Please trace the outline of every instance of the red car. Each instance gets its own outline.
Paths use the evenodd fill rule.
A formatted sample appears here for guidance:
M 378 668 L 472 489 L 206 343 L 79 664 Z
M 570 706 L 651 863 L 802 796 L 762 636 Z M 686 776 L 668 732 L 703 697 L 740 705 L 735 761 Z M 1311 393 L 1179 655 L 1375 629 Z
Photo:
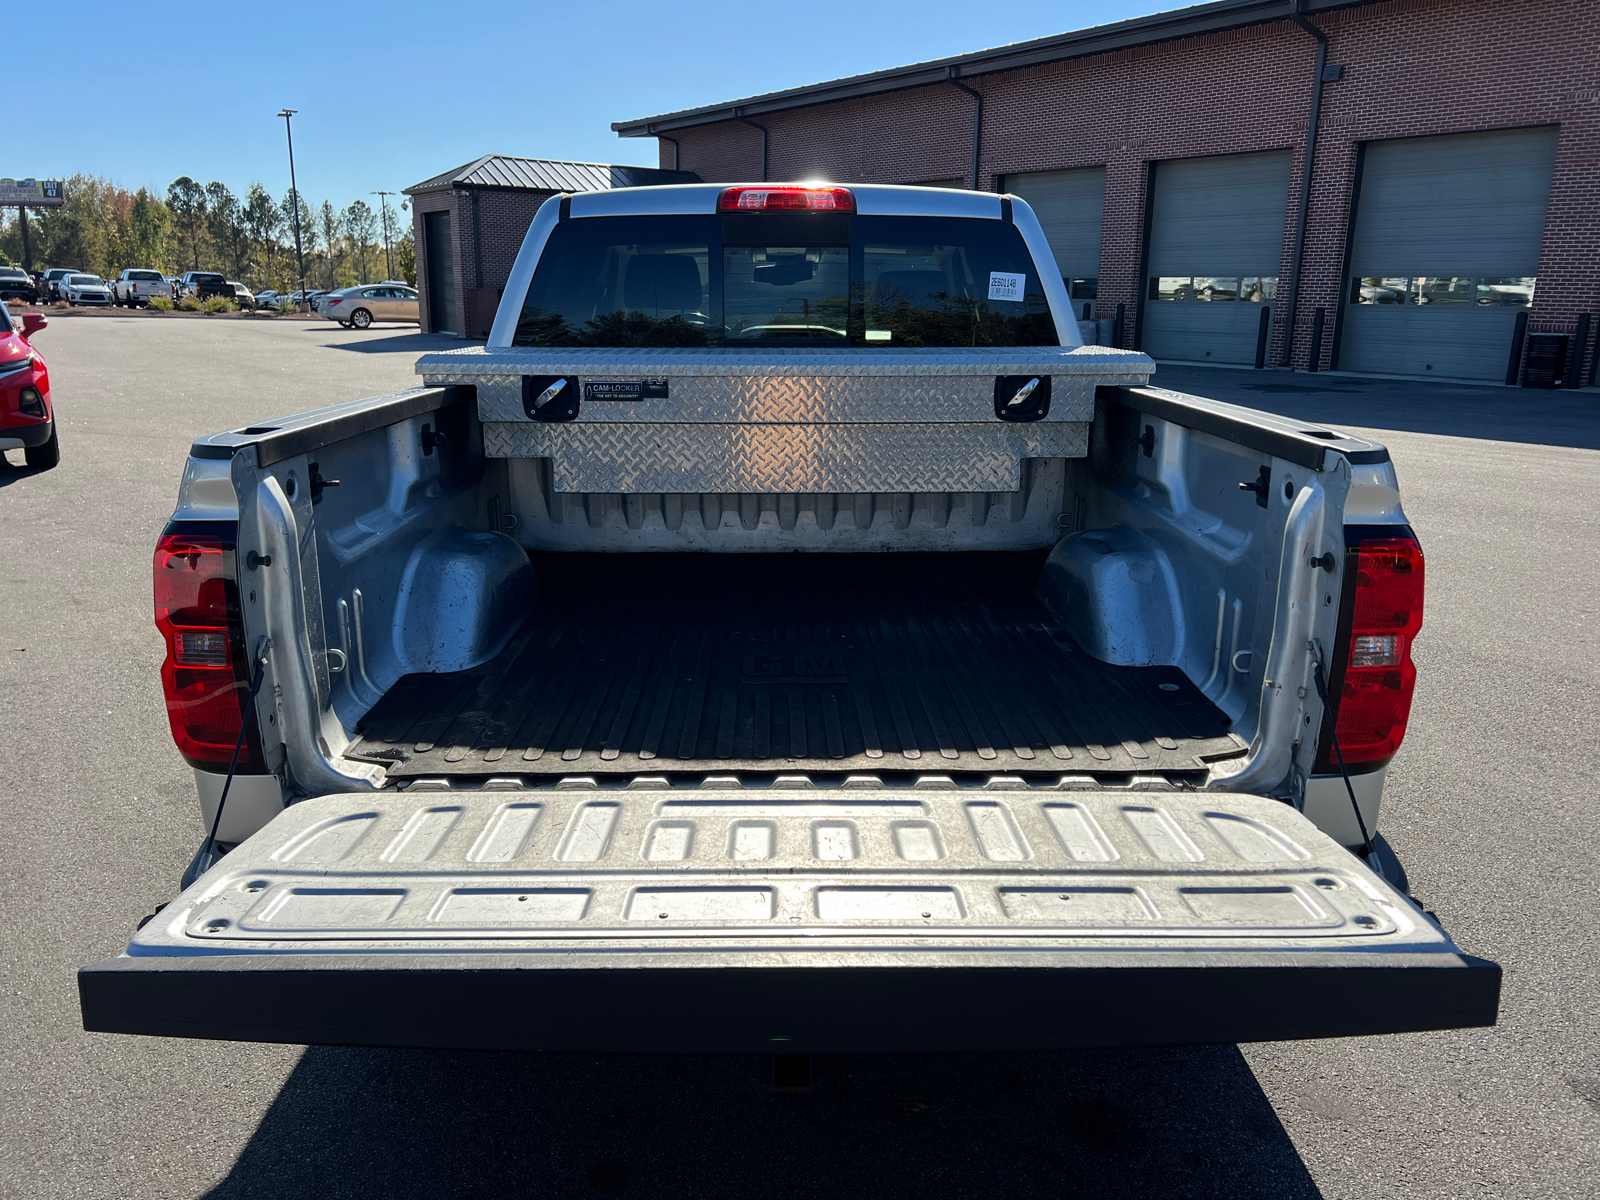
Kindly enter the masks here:
M 31 338 L 48 324 L 46 318 L 38 313 L 13 314 L 0 304 L 0 451 L 23 448 L 28 466 L 37 469 L 49 469 L 59 464 L 60 453 L 45 361 L 31 343 Z

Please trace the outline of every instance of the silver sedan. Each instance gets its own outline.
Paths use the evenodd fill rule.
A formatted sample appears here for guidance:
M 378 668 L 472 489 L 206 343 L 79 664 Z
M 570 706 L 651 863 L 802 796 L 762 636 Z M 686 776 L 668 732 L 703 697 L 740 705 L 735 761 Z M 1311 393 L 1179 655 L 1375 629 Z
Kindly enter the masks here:
M 57 285 L 60 295 L 70 306 L 85 305 L 111 306 L 111 289 L 99 276 L 87 274 L 73 274 L 64 277 Z
M 419 321 L 419 306 L 418 291 L 401 283 L 358 286 L 339 290 L 317 298 L 317 309 L 324 318 L 337 321 L 341 326 L 365 329 L 377 321 L 401 321 L 414 323 Z

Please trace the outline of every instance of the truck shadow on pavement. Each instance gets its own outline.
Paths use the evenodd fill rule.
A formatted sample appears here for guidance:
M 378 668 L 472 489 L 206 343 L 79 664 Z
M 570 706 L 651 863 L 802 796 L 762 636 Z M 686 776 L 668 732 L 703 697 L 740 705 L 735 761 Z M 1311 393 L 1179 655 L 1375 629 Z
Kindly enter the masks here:
M 328 341 L 323 343 L 327 348 L 366 354 L 414 354 L 453 349 L 482 344 L 481 340 L 475 341 L 452 336 L 425 333 L 412 329 L 403 333 L 385 328 L 375 328 L 358 338 L 346 341 Z M 331 322 L 325 327 L 311 327 L 305 332 L 320 334 L 331 332 L 336 328 Z
M 813 1089 L 805 1092 L 774 1091 L 769 1058 L 307 1049 L 214 1198 L 420 1196 L 828 1197 L 1039 1197 L 1108 1196 L 1313 1198 L 1321 1195 L 1236 1046 L 912 1056 L 842 1056 L 813 1059 Z
M 1321 374 L 1199 368 L 1162 364 L 1151 381 L 1157 386 L 1264 410 L 1319 425 L 1352 427 L 1595 450 L 1600 448 L 1600 389 L 1573 392 Z

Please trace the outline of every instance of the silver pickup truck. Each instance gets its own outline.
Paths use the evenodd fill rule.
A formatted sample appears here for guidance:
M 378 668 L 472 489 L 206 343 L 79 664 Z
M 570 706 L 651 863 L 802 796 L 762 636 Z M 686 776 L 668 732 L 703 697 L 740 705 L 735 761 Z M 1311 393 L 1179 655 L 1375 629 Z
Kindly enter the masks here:
M 486 345 L 423 356 L 420 387 L 229 430 L 196 442 L 153 564 L 165 692 L 177 748 L 194 767 L 207 836 L 177 896 L 143 924 L 123 953 L 79 973 L 86 1029 L 158 1035 L 328 1044 L 783 1053 L 1137 1044 L 1320 1037 L 1493 1024 L 1501 971 L 1462 952 L 1416 902 L 1377 828 L 1384 770 L 1401 744 L 1411 700 L 1425 568 L 1384 447 L 1345 433 L 1148 386 L 1155 365 L 1143 354 L 1083 345 L 1037 218 L 1019 198 L 902 186 L 650 187 L 550 199 L 530 227 Z

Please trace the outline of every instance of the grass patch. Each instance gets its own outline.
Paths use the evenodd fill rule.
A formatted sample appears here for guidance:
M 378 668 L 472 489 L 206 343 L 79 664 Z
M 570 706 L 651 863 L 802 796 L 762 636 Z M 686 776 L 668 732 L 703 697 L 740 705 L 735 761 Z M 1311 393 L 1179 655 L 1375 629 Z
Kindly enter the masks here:
M 200 311 L 208 313 L 220 313 L 237 311 L 238 307 L 236 302 L 225 297 L 215 296 L 202 301 Z
M 155 311 L 164 312 L 169 312 L 174 310 L 174 303 L 170 298 L 160 297 L 152 297 L 148 303 L 150 308 Z

